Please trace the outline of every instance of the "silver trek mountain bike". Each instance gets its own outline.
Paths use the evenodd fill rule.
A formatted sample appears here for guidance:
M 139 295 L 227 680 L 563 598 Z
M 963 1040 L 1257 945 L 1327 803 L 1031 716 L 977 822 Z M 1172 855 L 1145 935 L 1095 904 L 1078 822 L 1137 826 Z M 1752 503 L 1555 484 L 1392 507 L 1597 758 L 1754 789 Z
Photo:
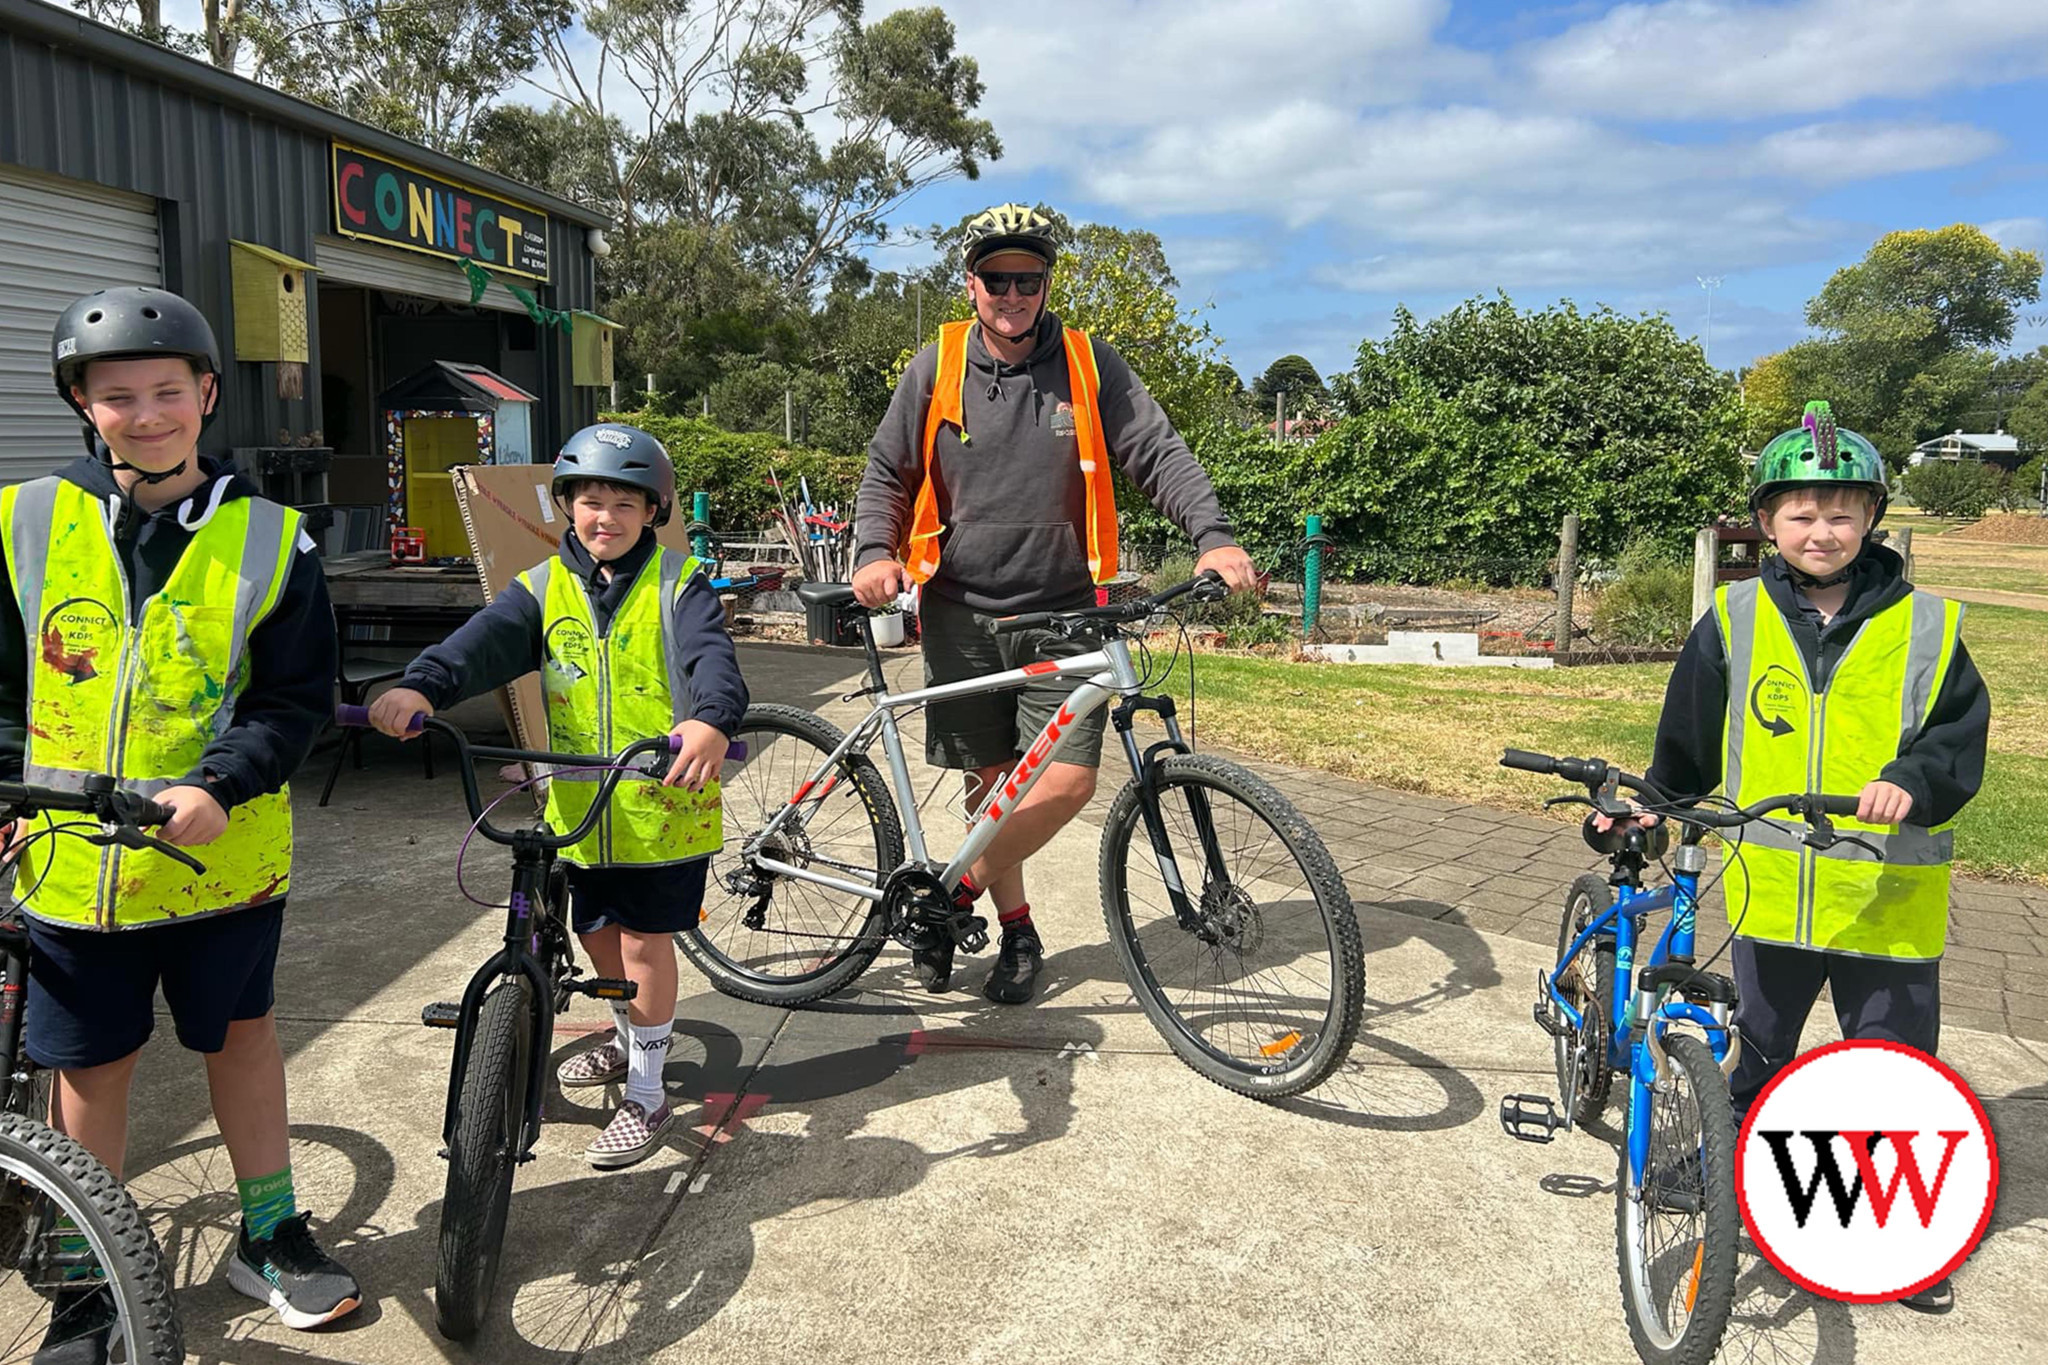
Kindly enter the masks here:
M 1081 719 L 1105 705 L 1133 775 L 1111 805 L 1102 836 L 1098 880 L 1109 937 L 1137 1002 L 1177 1055 L 1198 1073 L 1238 1093 L 1268 1100 L 1298 1094 L 1319 1084 L 1347 1056 L 1358 1026 L 1364 991 L 1361 939 L 1345 884 L 1315 830 L 1283 796 L 1241 766 L 1193 750 L 1181 731 L 1172 697 L 1145 695 L 1150 657 L 1138 627 L 1179 599 L 1212 600 L 1226 593 L 1220 579 L 1208 574 L 1131 603 L 1003 618 L 999 632 L 1042 632 L 1097 648 L 965 681 L 891 695 L 865 617 L 859 627 L 867 653 L 869 714 L 847 732 L 815 714 L 783 706 L 751 706 L 737 735 L 747 756 L 723 768 L 725 847 L 714 859 L 700 923 L 676 937 L 682 950 L 725 994 L 792 1007 L 828 997 L 857 981 L 891 938 L 908 947 L 943 934 L 968 953 L 988 946 L 988 923 L 953 900 L 962 878 L 1031 789 Z M 1085 679 L 979 807 L 951 858 L 937 858 L 927 846 L 897 716 L 937 700 L 1017 688 L 1051 675 Z M 819 605 L 852 602 L 848 585 L 806 584 L 798 596 Z M 1148 743 L 1136 725 L 1144 711 L 1158 716 L 1164 734 Z M 868 754 L 880 743 L 888 779 Z

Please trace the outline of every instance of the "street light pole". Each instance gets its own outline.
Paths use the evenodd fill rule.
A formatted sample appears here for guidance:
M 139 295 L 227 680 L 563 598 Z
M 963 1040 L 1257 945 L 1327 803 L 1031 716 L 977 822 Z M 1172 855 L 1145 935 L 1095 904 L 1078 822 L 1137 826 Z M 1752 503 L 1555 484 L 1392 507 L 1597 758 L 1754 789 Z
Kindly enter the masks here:
M 1708 304 L 1704 352 L 1704 357 L 1711 366 L 1712 313 L 1714 292 L 1723 282 L 1723 277 L 1715 276 L 1698 276 L 1696 279 L 1701 288 L 1706 291 Z

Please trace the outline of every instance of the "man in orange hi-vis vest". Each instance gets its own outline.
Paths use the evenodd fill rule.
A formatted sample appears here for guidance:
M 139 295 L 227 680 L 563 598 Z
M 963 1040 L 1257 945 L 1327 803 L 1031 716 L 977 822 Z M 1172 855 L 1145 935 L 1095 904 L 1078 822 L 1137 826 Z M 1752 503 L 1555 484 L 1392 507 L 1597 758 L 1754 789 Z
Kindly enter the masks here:
M 1045 311 L 1046 287 L 1056 254 L 1051 220 L 1027 206 L 1006 203 L 981 213 L 967 225 L 963 254 L 975 320 L 950 324 L 908 366 L 874 440 L 858 497 L 855 596 L 866 607 L 883 606 L 912 584 L 921 584 L 921 635 L 928 686 L 963 680 L 1090 648 L 1034 633 L 996 636 L 989 623 L 997 616 L 1086 606 L 1117 571 L 1117 522 L 1110 461 L 1195 542 L 1199 569 L 1217 571 L 1234 592 L 1252 589 L 1257 576 L 1194 455 L 1121 356 Z M 1107 713 L 1099 709 L 1072 729 L 1065 745 L 968 874 L 960 898 L 992 897 L 1003 929 L 999 956 L 983 988 L 991 1001 L 1021 1004 L 1033 995 L 1044 952 L 1026 898 L 1022 865 L 1085 805 L 1094 791 Z M 1050 677 L 1027 688 L 932 703 L 927 714 L 927 761 L 965 771 L 969 812 L 1005 775 L 1079 681 Z M 913 962 L 925 988 L 938 993 L 950 985 L 954 945 L 948 940 L 914 947 Z

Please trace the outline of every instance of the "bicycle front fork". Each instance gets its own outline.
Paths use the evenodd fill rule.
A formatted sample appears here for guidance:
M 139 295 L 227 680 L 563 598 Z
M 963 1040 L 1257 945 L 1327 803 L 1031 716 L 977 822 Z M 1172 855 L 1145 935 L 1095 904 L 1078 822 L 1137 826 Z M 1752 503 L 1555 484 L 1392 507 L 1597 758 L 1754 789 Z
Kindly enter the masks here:
M 1163 819 L 1158 781 L 1162 753 L 1192 754 L 1178 724 L 1175 703 L 1171 697 L 1127 696 L 1112 709 L 1111 718 L 1139 786 L 1139 803 L 1148 838 L 1178 924 L 1188 932 L 1197 932 L 1202 924 L 1202 910 L 1189 895 Z M 1225 879 L 1222 854 L 1207 793 L 1192 784 L 1184 790 L 1204 862 L 1200 887 L 1220 886 Z M 1140 751 L 1133 727 L 1133 718 L 1138 711 L 1152 711 L 1162 718 L 1168 737 Z

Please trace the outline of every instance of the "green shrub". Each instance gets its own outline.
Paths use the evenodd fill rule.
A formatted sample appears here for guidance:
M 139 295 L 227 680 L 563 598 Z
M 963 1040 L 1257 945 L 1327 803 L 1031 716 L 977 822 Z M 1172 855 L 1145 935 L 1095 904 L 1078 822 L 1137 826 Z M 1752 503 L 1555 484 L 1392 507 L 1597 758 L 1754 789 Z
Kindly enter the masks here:
M 690 492 L 701 489 L 711 494 L 711 523 L 722 536 L 738 539 L 755 538 L 772 520 L 777 499 L 769 478 L 771 468 L 781 479 L 785 493 L 795 499 L 800 478 L 808 480 L 814 505 L 836 504 L 849 517 L 866 460 L 865 453 L 844 455 L 787 445 L 775 436 L 753 433 L 733 433 L 698 417 L 676 417 L 645 410 L 636 413 L 606 414 L 604 419 L 628 422 L 649 432 L 666 445 L 676 469 L 679 500 L 686 511 Z
M 1998 497 L 2000 470 L 1975 460 L 1931 460 L 1907 470 L 1901 482 L 1904 491 L 1918 509 L 1932 517 L 1980 518 Z
M 1594 612 L 1594 634 L 1600 641 L 1648 647 L 1667 647 L 1682 641 L 1692 625 L 1692 576 L 1689 569 L 1649 540 L 1636 540 L 1626 547 L 1617 562 L 1618 579 L 1601 591 Z

